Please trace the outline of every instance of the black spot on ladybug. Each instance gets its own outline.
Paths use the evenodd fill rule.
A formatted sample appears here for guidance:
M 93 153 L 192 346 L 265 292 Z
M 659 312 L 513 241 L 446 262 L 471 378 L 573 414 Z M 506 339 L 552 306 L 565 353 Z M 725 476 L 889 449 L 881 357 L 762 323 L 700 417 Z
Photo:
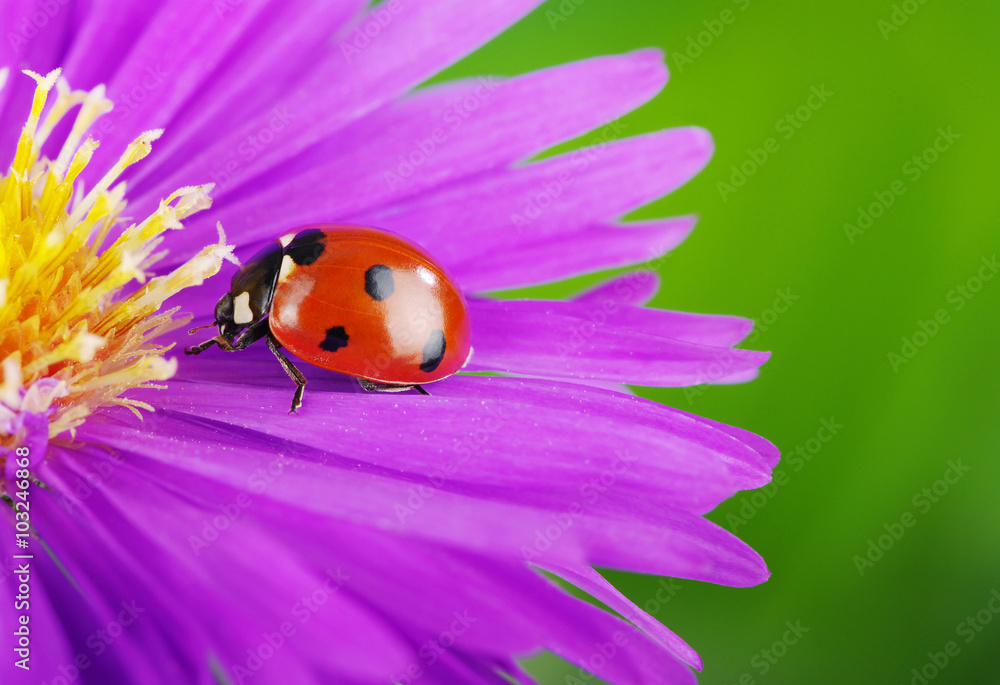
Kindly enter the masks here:
M 432 372 L 438 368 L 445 354 L 446 344 L 444 332 L 440 329 L 432 332 L 423 350 L 423 362 L 419 367 L 421 371 L 428 373 Z
M 340 326 L 332 327 L 327 330 L 325 340 L 319 344 L 319 347 L 325 351 L 334 352 L 347 346 L 349 338 L 344 327 Z
M 365 290 L 367 294 L 377 301 L 383 301 L 393 294 L 394 290 L 394 279 L 392 269 L 384 265 L 378 264 L 369 268 L 365 273 Z
M 315 262 L 322 254 L 325 249 L 324 239 L 324 231 L 317 229 L 308 229 L 297 234 L 284 250 L 284 254 L 288 255 L 298 266 L 306 266 Z

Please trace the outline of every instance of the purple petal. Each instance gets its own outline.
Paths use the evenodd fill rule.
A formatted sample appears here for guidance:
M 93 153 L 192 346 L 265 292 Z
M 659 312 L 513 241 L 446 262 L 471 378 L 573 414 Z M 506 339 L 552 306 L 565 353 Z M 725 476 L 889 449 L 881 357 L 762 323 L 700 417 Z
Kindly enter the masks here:
M 158 682 L 164 673 L 186 680 L 193 680 L 198 656 L 195 649 L 188 651 L 184 646 L 197 646 L 197 637 L 182 630 L 191 626 L 175 623 L 176 608 L 171 611 L 155 611 L 153 619 L 148 612 L 153 607 L 147 600 L 145 590 L 136 585 L 129 572 L 131 564 L 117 556 L 116 548 L 122 538 L 128 539 L 129 526 L 117 532 L 110 547 L 95 530 L 63 508 L 60 495 L 39 488 L 33 494 L 32 522 L 41 537 L 56 556 L 56 563 L 40 565 L 40 578 L 51 596 L 61 624 L 57 629 L 67 637 L 74 654 L 82 654 L 88 659 L 85 671 L 88 682 L 116 682 L 126 673 L 130 682 Z M 71 660 L 51 664 L 67 670 L 77 665 Z M 57 487 L 63 483 L 58 477 L 48 482 Z M 59 448 L 54 448 L 61 460 L 65 453 Z M 117 634 L 112 643 L 108 642 L 109 633 Z M 48 472 L 49 461 L 42 470 Z
M 745 336 L 747 329 L 745 319 L 692 315 L 633 307 L 620 307 L 612 298 L 595 305 L 556 301 L 510 300 L 500 301 L 476 299 L 468 303 L 474 331 L 474 355 L 466 369 L 470 371 L 496 371 L 542 377 L 563 377 L 606 380 L 652 386 L 677 386 L 701 384 L 758 367 L 768 359 L 769 353 L 721 347 Z
M 0 646 L 5 656 L 0 665 L 0 682 L 14 684 L 35 682 L 59 676 L 58 666 L 74 663 L 75 654 L 58 619 L 56 603 L 48 587 L 42 581 L 42 569 L 54 566 L 37 540 L 30 537 L 30 549 L 18 549 L 15 545 L 15 532 L 11 509 L 4 507 L 5 514 L 0 526 L 0 605 L 0 625 L 4 626 Z M 30 644 L 30 671 L 16 667 L 15 662 L 23 657 L 15 652 L 17 641 L 14 631 L 19 629 L 21 616 L 27 616 Z M 25 563 L 29 567 L 30 607 L 15 609 L 16 597 L 19 593 L 20 574 L 15 572 Z M 15 555 L 32 554 L 32 559 L 14 559 Z
M 327 470 L 311 471 L 308 477 L 283 479 L 276 487 L 292 502 L 306 502 L 326 514 L 360 516 L 387 529 L 408 530 L 461 544 L 490 540 L 490 548 L 520 554 L 526 546 L 533 549 L 555 519 L 582 507 L 586 514 L 545 554 L 552 557 L 740 585 L 762 582 L 767 572 L 758 556 L 734 537 L 697 516 L 734 491 L 725 473 L 716 475 L 713 454 L 720 449 L 749 470 L 760 457 L 730 435 L 651 402 L 592 388 L 496 378 L 453 378 L 434 386 L 434 396 L 375 396 L 325 392 L 323 379 L 314 375 L 306 406 L 297 417 L 285 418 L 291 390 L 251 386 L 207 385 L 173 382 L 171 392 L 139 391 L 136 396 L 155 403 L 188 425 L 173 432 L 195 432 L 194 416 L 216 428 L 201 440 L 222 440 L 226 423 L 258 426 L 249 436 L 261 442 L 258 468 L 283 449 L 342 466 L 334 483 L 325 484 Z M 210 461 L 194 443 L 165 445 L 163 458 L 196 459 L 189 468 L 209 469 L 218 478 L 224 455 L 215 450 Z M 262 384 L 281 381 L 265 364 L 251 364 L 238 373 Z M 127 446 L 135 437 L 104 426 L 91 439 Z M 418 497 L 419 516 L 410 516 L 407 499 L 431 482 L 432 497 Z M 232 371 L 217 363 L 199 370 L 233 379 Z M 241 469 L 252 457 L 243 448 L 234 456 Z M 697 491 L 680 495 L 674 477 Z M 434 441 L 426 430 L 403 428 L 401 416 L 409 426 L 433 427 Z M 600 478 L 612 478 L 615 488 L 603 487 Z M 274 416 L 280 420 L 259 424 L 261 416 Z M 328 487 L 337 487 L 341 494 L 331 500 Z M 691 513 L 680 511 L 676 503 L 686 501 Z M 406 448 L 385 449 L 387 443 Z
M 507 80 L 491 78 L 456 82 L 424 89 L 402 101 L 373 112 L 287 162 L 265 178 L 239 186 L 239 178 L 212 193 L 217 200 L 212 215 L 191 227 L 176 239 L 190 242 L 200 235 L 212 235 L 217 218 L 243 243 L 272 238 L 295 225 L 326 221 L 394 201 L 477 172 L 512 163 L 593 128 L 627 112 L 659 91 L 667 78 L 660 51 L 646 50 L 621 56 L 595 58 L 539 71 Z
M 263 3 L 240 3 L 235 5 L 193 2 L 189 0 L 169 0 L 152 11 L 148 8 L 140 23 L 144 27 L 123 61 L 121 53 L 116 53 L 103 74 L 97 74 L 101 81 L 86 81 L 67 68 L 67 77 L 73 87 L 90 89 L 102 81 L 107 85 L 107 96 L 116 107 L 94 127 L 93 135 L 102 143 L 85 176 L 93 183 L 117 160 L 126 146 L 143 130 L 163 127 L 177 111 L 202 87 L 207 75 L 219 68 L 246 33 L 264 7 Z M 78 63 L 88 64 L 93 57 L 85 52 L 77 54 Z M 113 25 L 114 29 L 135 32 L 135 24 Z M 85 23 L 92 26 L 104 17 L 99 16 Z M 231 10 L 223 15 L 222 8 Z M 97 41 L 104 36 L 92 36 Z M 85 43 L 81 50 L 89 50 Z
M 537 242 L 520 244 L 513 249 L 499 250 L 452 265 L 451 272 L 464 289 L 472 291 L 496 290 L 542 284 L 596 271 L 641 263 L 662 255 L 676 247 L 689 235 L 695 224 L 693 216 L 623 224 L 590 226 L 574 233 L 541 239 Z
M 387 11 L 382 6 L 371 9 L 370 17 L 380 28 L 377 37 L 364 49 L 353 48 L 350 35 L 329 53 L 309 76 L 292 91 L 227 129 L 217 130 L 211 144 L 194 148 L 184 164 L 172 164 L 168 174 L 151 168 L 143 171 L 155 186 L 146 189 L 141 181 L 135 187 L 142 192 L 203 182 L 212 179 L 232 164 L 242 167 L 241 179 L 249 179 L 286 160 L 291 159 L 340 128 L 402 94 L 490 40 L 535 7 L 541 0 L 438 0 L 423 2 L 400 0 L 401 11 L 380 24 L 376 15 Z M 256 145 L 248 159 L 245 149 L 261 136 L 261 131 L 271 131 L 273 143 Z M 275 114 L 284 112 L 294 125 L 285 125 L 275 132 Z
M 182 80 L 192 87 L 183 106 L 166 110 L 169 118 L 163 118 L 165 110 L 152 110 L 166 131 L 155 155 L 133 171 L 133 179 L 148 177 L 153 184 L 165 175 L 165 169 L 173 169 L 185 164 L 188 158 L 217 139 L 220 131 L 232 130 L 234 122 L 244 121 L 262 111 L 272 109 L 281 98 L 293 90 L 325 61 L 340 58 L 330 54 L 329 39 L 344 31 L 347 23 L 363 9 L 364 0 L 331 0 L 323 3 L 322 10 L 317 12 L 315 0 L 290 0 L 282 3 L 271 2 L 261 9 L 254 9 L 254 21 L 246 27 L 226 59 L 210 72 L 201 68 L 197 61 L 186 66 L 194 70 L 192 74 L 171 74 L 171 81 Z M 248 12 L 243 3 L 215 4 L 211 5 L 219 17 L 210 17 L 206 23 L 219 24 L 219 30 L 230 34 L 236 29 L 234 17 Z M 132 187 L 132 202 L 145 207 L 174 189 L 160 184 L 150 188 L 154 197 L 142 198 L 141 185 Z M 197 179 L 198 183 L 221 180 L 207 176 Z M 226 191 L 220 186 L 213 195 L 217 197 Z M 133 117 L 140 122 L 144 117 Z
M 659 290 L 660 282 L 659 276 L 656 271 L 644 269 L 630 272 L 608 280 L 575 296 L 573 301 L 590 304 L 600 303 L 608 299 L 616 300 L 623 305 L 642 306 L 648 304 Z
M 9 435 L 14 435 L 19 445 L 27 447 L 29 451 L 29 467 L 32 468 L 45 458 L 49 442 L 48 417 L 44 414 L 20 412 L 10 426 L 5 426 Z M 5 492 L 10 493 L 16 491 L 13 484 L 18 467 L 14 448 L 0 447 L 0 456 L 4 456 L 4 471 L 2 475 L 5 481 Z
M 65 449 L 58 460 L 49 461 L 46 477 L 60 483 L 90 482 L 91 494 L 71 502 L 72 516 L 54 501 L 43 507 L 38 524 L 41 535 L 65 555 L 64 561 L 74 576 L 94 575 L 94 586 L 116 594 L 126 591 L 148 603 L 151 613 L 167 623 L 200 622 L 177 636 L 183 650 L 200 661 L 199 654 L 218 649 L 232 664 L 246 660 L 245 649 L 265 642 L 267 635 L 295 617 L 297 597 L 306 597 L 326 585 L 323 571 L 301 557 L 274 531 L 251 525 L 212 539 L 194 555 L 190 537 L 202 532 L 217 512 L 186 504 L 175 487 L 181 480 L 157 485 L 124 458 L 104 480 L 86 481 L 87 463 Z M 265 665 L 271 674 L 289 671 L 289 678 L 298 683 L 311 668 L 331 669 L 347 679 L 374 680 L 387 677 L 388 671 L 406 664 L 411 652 L 383 618 L 347 592 L 328 593 L 324 610 L 308 614 L 310 632 L 287 644 L 292 649 L 276 649 Z M 135 650 L 157 663 L 150 639 L 135 633 Z M 95 559 L 86 546 L 101 545 L 103 559 Z M 135 622 L 138 629 L 155 629 L 155 621 Z M 216 620 L 227 626 L 227 631 L 213 631 Z M 201 608 L 199 612 L 189 612 L 191 605 Z M 178 605 L 178 595 L 187 599 Z M 330 651 L 330 643 L 340 646 Z
M 422 194 L 419 198 L 382 209 L 349 216 L 348 220 L 378 226 L 406 236 L 429 250 L 448 267 L 496 252 L 510 251 L 544 240 L 574 234 L 582 228 L 617 218 L 679 187 L 704 167 L 712 153 L 711 137 L 702 129 L 680 128 L 604 143 L 510 170 L 483 174 L 465 182 Z
M 147 5 L 143 3 L 89 3 L 84 13 L 84 19 L 73 35 L 61 65 L 71 86 L 80 89 L 89 89 L 101 84 L 109 84 L 117 71 L 124 66 L 122 57 L 129 54 L 140 40 L 146 40 L 154 33 L 146 31 L 158 23 L 161 27 L 177 15 L 177 1 Z M 170 29 L 179 33 L 185 29 L 173 24 Z M 191 2 L 191 12 L 197 12 L 199 8 Z M 207 21 L 207 16 L 200 18 Z
M 679 660 L 700 671 L 703 663 L 697 653 L 680 638 L 657 620 L 632 602 L 595 570 L 585 565 L 570 567 L 543 564 L 543 567 L 589 594 L 626 618 L 664 647 Z
M 429 635 L 440 636 L 450 629 L 457 635 L 452 652 L 478 655 L 474 662 L 448 658 L 445 672 L 430 670 L 439 682 L 455 682 L 441 676 L 449 672 L 463 675 L 462 682 L 497 682 L 484 673 L 472 678 L 483 662 L 544 645 L 615 683 L 691 682 L 688 672 L 616 618 L 572 598 L 517 564 L 417 543 L 373 529 L 329 521 L 295 508 L 278 506 L 269 487 L 233 490 L 131 452 L 123 452 L 115 470 L 96 482 L 86 498 L 67 503 L 74 511 L 65 513 L 51 501 L 40 526 L 44 536 L 66 552 L 66 565 L 89 576 L 117 566 L 117 581 L 97 583 L 102 590 L 136 591 L 143 606 L 166 628 L 177 605 L 197 604 L 204 609 L 198 617 L 213 616 L 213 607 L 222 605 L 229 631 L 215 636 L 214 646 L 225 668 L 244 655 L 245 647 L 262 643 L 272 622 L 306 613 L 309 623 L 273 653 L 261 674 L 268 675 L 289 668 L 293 682 L 313 682 L 298 678 L 295 658 L 310 657 L 323 665 L 315 650 L 323 650 L 332 680 L 342 683 L 346 677 L 387 679 L 411 663 L 428 668 L 414 651 Z M 335 568 L 340 591 L 312 613 L 292 609 L 303 571 L 295 564 L 300 554 L 319 568 Z M 386 661 L 385 645 L 378 645 L 378 634 L 409 633 L 415 645 L 402 662 Z M 46 475 L 64 485 L 86 472 L 83 460 L 66 452 Z M 132 647 L 150 638 L 137 630 L 123 637 L 120 656 L 134 673 L 147 664 L 126 659 Z M 229 521 L 215 528 L 214 537 L 192 557 L 189 540 L 213 520 Z M 370 608 L 373 615 L 393 616 L 394 625 L 378 626 L 351 614 L 352 603 Z M 595 647 L 606 645 L 629 656 L 603 664 L 590 658 Z M 104 543 L 107 560 L 90 560 L 82 569 L 78 555 L 87 556 L 87 546 Z M 207 625 L 187 626 L 183 637 L 204 636 Z M 305 597 L 320 582 L 306 577 Z M 185 500 L 176 498 L 176 483 L 184 483 Z M 274 473 L 275 483 L 293 474 Z M 173 604 L 160 604 L 172 592 Z M 255 560 L 270 559 L 263 569 Z
M 42 11 L 34 0 L 6 0 L 0 4 L 0 24 L 2 36 L 0 40 L 0 68 L 10 67 L 6 85 L 0 91 L 0 155 L 0 164 L 5 170 L 13 157 L 13 151 L 31 106 L 33 93 L 36 85 L 35 81 L 19 72 L 26 68 L 44 75 L 61 64 L 61 59 L 72 35 L 75 24 L 75 8 L 59 6 L 53 17 Z M 44 28 L 40 29 L 35 13 L 41 13 L 45 18 Z
M 778 464 L 780 457 L 780 452 L 777 447 L 767 440 L 749 431 L 674 409 L 678 413 L 718 429 L 728 434 L 751 450 L 755 456 L 735 461 L 731 460 L 727 454 L 721 458 L 729 465 L 739 490 L 747 490 L 765 486 L 770 480 L 770 471 Z

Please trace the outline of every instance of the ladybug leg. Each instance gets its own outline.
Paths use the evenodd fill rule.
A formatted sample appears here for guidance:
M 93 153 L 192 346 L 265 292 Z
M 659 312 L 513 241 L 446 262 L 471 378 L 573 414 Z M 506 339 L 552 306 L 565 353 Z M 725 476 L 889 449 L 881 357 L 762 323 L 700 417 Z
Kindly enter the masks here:
M 186 355 L 198 355 L 219 342 L 218 338 L 213 338 L 194 346 L 185 348 L 184 351 Z
M 269 326 L 267 318 L 251 326 L 242 332 L 239 338 L 234 344 L 229 342 L 226 338 L 221 335 L 216 336 L 204 342 L 192 347 L 185 349 L 185 354 L 190 355 L 197 355 L 215 345 L 221 349 L 228 352 L 242 350 L 266 336 L 269 332 Z
M 214 345 L 218 345 L 220 349 L 232 352 L 233 348 L 227 340 L 220 335 L 203 342 L 195 346 L 187 348 L 184 351 L 186 355 L 198 355 Z
M 267 346 L 275 356 L 290 379 L 296 383 L 296 388 L 289 413 L 297 413 L 297 409 L 301 407 L 304 390 L 307 380 L 304 376 L 287 358 L 280 350 L 280 344 L 274 336 L 268 331 L 266 334 Z
M 235 344 L 231 346 L 231 350 L 236 351 L 243 350 L 250 345 L 262 339 L 270 333 L 269 322 L 267 317 L 249 327 L 241 333 Z
M 361 378 L 357 378 L 359 383 L 364 390 L 369 392 L 373 392 L 378 390 L 378 384 L 374 382 Z
M 357 380 L 363 389 L 370 392 L 401 392 L 412 389 L 416 389 L 421 394 L 426 395 L 430 394 L 421 386 L 416 384 L 408 385 L 399 385 L 375 382 L 366 379 L 358 378 Z

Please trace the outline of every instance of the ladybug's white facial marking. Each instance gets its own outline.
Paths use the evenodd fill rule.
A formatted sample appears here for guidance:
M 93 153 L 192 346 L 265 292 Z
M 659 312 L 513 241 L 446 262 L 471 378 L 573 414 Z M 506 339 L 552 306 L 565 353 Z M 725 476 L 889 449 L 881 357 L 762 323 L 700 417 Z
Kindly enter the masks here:
M 279 237 L 278 241 L 281 245 L 283 249 L 288 246 L 294 238 L 296 234 L 290 233 Z
M 249 292 L 243 292 L 234 298 L 234 309 L 233 320 L 236 324 L 241 325 L 252 323 L 254 317 L 249 305 L 250 296 Z
M 287 254 L 283 256 L 283 257 L 277 283 L 283 283 L 288 277 L 295 266 L 294 260 Z

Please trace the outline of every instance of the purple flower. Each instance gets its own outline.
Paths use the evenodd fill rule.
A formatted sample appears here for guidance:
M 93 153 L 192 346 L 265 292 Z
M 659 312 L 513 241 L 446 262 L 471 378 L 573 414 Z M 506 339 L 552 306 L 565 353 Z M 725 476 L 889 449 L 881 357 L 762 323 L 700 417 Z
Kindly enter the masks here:
M 651 271 L 633 271 L 567 301 L 496 300 L 482 294 L 650 261 L 676 246 L 694 226 L 690 217 L 623 223 L 619 217 L 685 183 L 707 163 L 713 149 L 707 132 L 689 127 L 632 137 L 617 119 L 655 95 L 667 81 L 661 53 L 653 50 L 596 58 L 512 78 L 483 77 L 417 89 L 421 83 L 495 36 L 539 4 L 539 0 L 390 0 L 366 11 L 361 1 L 98 3 L 0 0 L 5 36 L 0 47 L 0 149 L 13 160 L 0 183 L 0 444 L 8 525 L 1 531 L 3 683 L 475 683 L 532 682 L 515 661 L 547 649 L 612 683 L 693 683 L 698 654 L 593 571 L 596 565 L 746 587 L 769 575 L 759 555 L 702 516 L 735 492 L 767 483 L 778 451 L 755 435 L 633 396 L 621 385 L 676 386 L 749 380 L 768 354 L 734 348 L 753 327 L 747 319 L 645 309 L 658 284 Z M 297 225 L 335 220 L 376 226 L 405 235 L 446 265 L 469 299 L 475 353 L 467 373 L 433 384 L 431 395 L 366 393 L 353 380 L 300 363 L 310 382 L 300 414 L 286 415 L 293 387 L 265 347 L 175 359 L 189 323 L 207 325 L 225 282 L 210 277 L 235 255 L 242 258 Z M 560 576 L 618 612 L 623 619 L 567 595 L 537 570 Z M 524 161 L 557 143 L 586 134 L 585 149 L 535 162 Z

